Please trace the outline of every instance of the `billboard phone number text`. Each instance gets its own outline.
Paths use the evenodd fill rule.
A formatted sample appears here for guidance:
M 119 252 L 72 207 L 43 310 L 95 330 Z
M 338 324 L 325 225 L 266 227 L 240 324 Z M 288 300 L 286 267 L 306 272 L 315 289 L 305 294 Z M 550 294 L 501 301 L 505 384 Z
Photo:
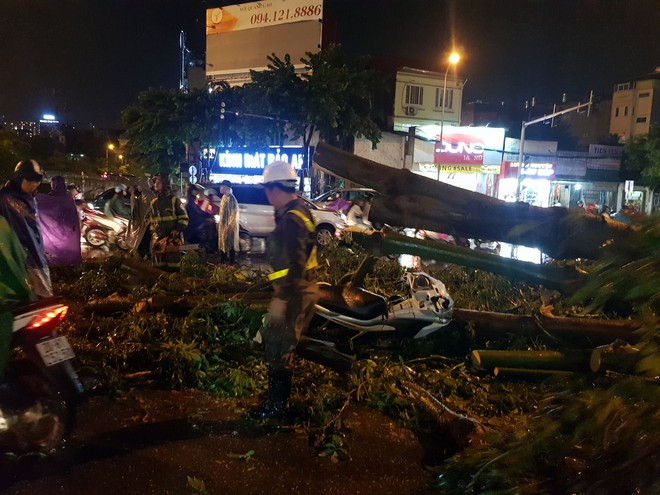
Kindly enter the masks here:
M 253 14 L 250 18 L 250 25 L 256 25 L 265 24 L 275 22 L 279 22 L 289 20 L 302 19 L 310 17 L 314 18 L 322 16 L 322 4 L 316 5 L 309 5 L 297 7 L 294 9 L 280 9 L 269 12 Z

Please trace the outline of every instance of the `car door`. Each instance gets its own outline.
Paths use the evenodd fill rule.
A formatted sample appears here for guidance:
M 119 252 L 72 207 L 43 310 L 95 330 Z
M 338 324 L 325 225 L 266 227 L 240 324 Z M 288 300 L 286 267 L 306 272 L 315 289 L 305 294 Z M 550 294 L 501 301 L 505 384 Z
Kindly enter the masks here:
M 236 185 L 232 188 L 239 205 L 239 220 L 241 230 L 246 231 L 250 236 L 257 237 L 264 237 L 269 235 L 275 228 L 274 213 L 274 208 L 269 204 L 263 189 L 252 185 Z

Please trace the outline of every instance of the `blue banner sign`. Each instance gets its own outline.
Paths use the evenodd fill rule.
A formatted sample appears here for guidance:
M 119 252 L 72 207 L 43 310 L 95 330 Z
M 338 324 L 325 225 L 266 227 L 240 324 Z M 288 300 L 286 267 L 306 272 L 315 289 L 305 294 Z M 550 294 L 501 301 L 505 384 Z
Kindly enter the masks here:
M 265 166 L 274 161 L 285 161 L 291 164 L 294 169 L 299 170 L 305 168 L 303 146 L 294 146 L 286 147 L 253 148 L 212 148 L 203 150 L 202 164 L 211 163 L 211 174 L 261 175 Z

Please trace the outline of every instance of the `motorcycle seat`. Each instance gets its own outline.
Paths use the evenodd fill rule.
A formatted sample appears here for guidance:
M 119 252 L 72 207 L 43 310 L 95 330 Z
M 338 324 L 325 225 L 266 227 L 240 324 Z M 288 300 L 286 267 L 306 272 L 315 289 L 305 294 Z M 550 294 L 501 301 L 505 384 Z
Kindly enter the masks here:
M 388 309 L 386 299 L 382 296 L 368 291 L 362 288 L 354 287 L 350 285 L 341 285 L 319 284 L 319 299 L 317 304 L 326 308 L 331 311 L 337 312 L 352 318 L 363 320 L 369 320 L 386 315 Z

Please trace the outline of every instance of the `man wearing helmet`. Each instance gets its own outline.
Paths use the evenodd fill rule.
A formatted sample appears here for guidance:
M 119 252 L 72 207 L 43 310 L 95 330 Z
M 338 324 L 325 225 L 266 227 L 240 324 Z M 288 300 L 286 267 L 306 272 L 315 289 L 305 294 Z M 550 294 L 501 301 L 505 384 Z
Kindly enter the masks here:
M 268 250 L 273 271 L 269 276 L 274 288 L 274 294 L 269 307 L 269 323 L 262 336 L 268 365 L 268 390 L 265 404 L 250 413 L 250 417 L 257 419 L 279 418 L 283 415 L 291 392 L 292 374 L 292 363 L 295 349 L 314 312 L 314 305 L 317 299 L 317 289 L 313 279 L 313 269 L 317 266 L 313 217 L 303 200 L 295 194 L 297 175 L 287 162 L 277 161 L 265 166 L 263 176 L 265 192 L 269 202 L 275 209 L 275 229 L 268 240 Z
M 181 257 L 179 247 L 182 243 L 182 234 L 188 224 L 188 216 L 179 199 L 171 191 L 169 176 L 165 174 L 159 174 L 154 177 L 154 190 L 157 196 L 151 201 L 149 213 L 151 221 L 153 265 L 168 270 L 176 270 L 180 267 Z
M 108 217 L 114 220 L 115 217 L 130 218 L 131 213 L 130 208 L 126 204 L 126 185 L 119 185 L 115 187 L 115 191 L 111 199 L 106 202 L 104 206 L 104 214 Z
M 0 192 L 0 215 L 6 219 L 20 241 L 27 254 L 26 264 L 27 270 L 27 283 L 32 293 L 38 297 L 49 297 L 53 295 L 49 269 L 46 259 L 42 235 L 38 221 L 37 207 L 35 197 L 38 188 L 43 178 L 43 172 L 39 164 L 34 160 L 23 160 L 16 165 L 13 175 Z

